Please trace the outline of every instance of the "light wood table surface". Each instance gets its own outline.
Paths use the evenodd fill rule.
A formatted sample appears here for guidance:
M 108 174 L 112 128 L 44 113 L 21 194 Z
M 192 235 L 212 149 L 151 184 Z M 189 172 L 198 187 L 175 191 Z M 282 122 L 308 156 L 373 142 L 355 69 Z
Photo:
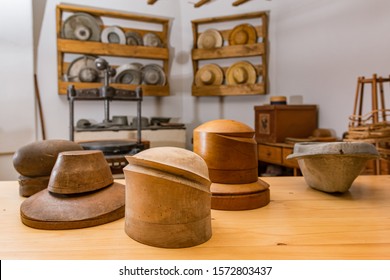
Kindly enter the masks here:
M 83 229 L 50 231 L 30 228 L 20 223 L 19 208 L 23 198 L 18 195 L 18 182 L 0 181 L 0 259 L 116 259 L 142 259 L 221 260 L 236 259 L 245 260 L 256 259 L 273 260 L 298 259 L 302 260 L 313 259 L 390 259 L 390 176 L 358 176 L 348 193 L 340 195 L 328 194 L 309 188 L 302 177 L 267 177 L 261 178 L 270 184 L 271 196 L 271 203 L 260 209 L 245 211 L 222 211 L 212 210 L 212 236 L 210 240 L 198 246 L 180 249 L 169 249 L 157 248 L 141 244 L 128 237 L 124 231 L 124 218 L 104 225 Z M 125 180 L 116 180 L 123 183 Z

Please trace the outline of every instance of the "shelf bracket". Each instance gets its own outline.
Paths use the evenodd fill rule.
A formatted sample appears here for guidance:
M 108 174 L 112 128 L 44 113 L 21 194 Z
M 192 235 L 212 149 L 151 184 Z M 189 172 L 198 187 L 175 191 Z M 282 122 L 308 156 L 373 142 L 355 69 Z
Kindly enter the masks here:
M 201 7 L 203 5 L 211 1 L 209 0 L 201 0 L 196 3 L 194 5 L 195 8 Z
M 231 4 L 234 6 L 238 6 L 247 2 L 251 0 L 237 0 Z

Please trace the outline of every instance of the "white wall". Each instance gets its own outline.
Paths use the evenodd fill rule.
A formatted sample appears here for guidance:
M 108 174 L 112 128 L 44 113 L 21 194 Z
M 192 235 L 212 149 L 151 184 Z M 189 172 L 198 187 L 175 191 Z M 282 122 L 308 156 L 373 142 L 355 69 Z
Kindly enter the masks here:
M 388 76 L 390 72 L 390 37 L 388 33 L 390 29 L 390 1 L 382 0 L 367 1 L 363 0 L 304 0 L 292 1 L 280 1 L 279 7 L 273 18 L 276 36 L 276 42 L 274 50 L 276 54 L 275 66 L 276 70 L 275 93 L 290 95 L 298 94 L 303 95 L 306 103 L 318 104 L 320 109 L 319 119 L 321 127 L 335 129 L 339 137 L 348 129 L 348 118 L 353 112 L 353 107 L 358 76 L 372 77 L 375 72 L 381 76 Z M 371 106 L 370 89 L 366 87 L 364 105 Z M 387 97 L 387 108 L 389 108 L 389 83 L 384 89 Z M 371 110 L 367 108 L 366 113 Z
M 14 152 L 20 147 L 35 140 L 36 129 L 35 124 L 34 84 L 33 76 L 34 72 L 33 59 L 32 12 L 31 0 L 15 0 L 2 3 L 0 11 L 0 85 L 1 89 L 0 106 L 0 180 L 14 179 L 17 178 L 17 174 L 12 165 L 12 157 Z
M 125 0 L 89 0 L 77 1 L 73 0 L 66 3 L 112 9 L 170 18 L 172 22 L 170 36 L 172 66 L 170 76 L 171 96 L 159 98 L 155 97 L 145 97 L 143 104 L 143 115 L 148 116 L 166 116 L 175 117 L 189 127 L 188 148 L 192 148 L 190 141 L 192 129 L 204 122 L 219 118 L 233 119 L 254 126 L 254 106 L 268 102 L 271 95 L 301 95 L 305 104 L 318 104 L 320 112 L 320 127 L 334 129 L 339 137 L 348 128 L 348 116 L 352 114 L 355 91 L 358 75 L 370 76 L 375 73 L 382 76 L 389 75 L 390 47 L 390 18 L 388 14 L 390 7 L 390 0 L 271 0 L 253 0 L 238 7 L 231 6 L 232 0 L 213 0 L 199 8 L 192 7 L 195 1 L 179 0 L 160 0 L 153 5 L 147 5 L 146 0 L 131 1 Z M 193 97 L 191 91 L 193 73 L 191 59 L 192 37 L 191 20 L 196 19 L 266 10 L 270 12 L 269 40 L 270 48 L 269 67 L 270 95 L 265 96 Z M 57 81 L 55 15 L 55 6 L 61 1 L 47 1 L 38 51 L 38 76 L 46 127 L 47 139 L 68 138 L 69 113 L 66 97 L 57 95 Z M 103 118 L 103 110 L 100 104 L 84 103 L 80 102 L 76 107 L 76 118 L 92 118 L 100 122 Z M 126 102 L 113 104 L 112 114 L 135 114 L 135 108 Z

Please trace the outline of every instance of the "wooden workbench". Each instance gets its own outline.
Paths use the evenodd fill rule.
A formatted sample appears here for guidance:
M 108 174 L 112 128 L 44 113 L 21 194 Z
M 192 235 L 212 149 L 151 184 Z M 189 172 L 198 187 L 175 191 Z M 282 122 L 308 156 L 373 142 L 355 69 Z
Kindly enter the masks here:
M 361 176 L 356 179 L 349 192 L 342 195 L 334 195 L 320 192 L 307 187 L 303 177 L 273 177 L 261 178 L 271 185 L 271 203 L 262 208 L 248 211 L 220 211 L 212 210 L 212 236 L 210 240 L 198 246 L 181 249 L 165 249 L 152 247 L 138 243 L 124 233 L 124 219 L 100 226 L 85 229 L 52 231 L 32 229 L 22 224 L 19 215 L 19 207 L 24 198 L 18 196 L 18 182 L 0 182 L 0 259 L 130 259 L 193 259 L 216 260 L 239 259 L 243 260 L 256 259 L 272 260 L 285 259 L 390 259 L 390 175 L 380 176 Z

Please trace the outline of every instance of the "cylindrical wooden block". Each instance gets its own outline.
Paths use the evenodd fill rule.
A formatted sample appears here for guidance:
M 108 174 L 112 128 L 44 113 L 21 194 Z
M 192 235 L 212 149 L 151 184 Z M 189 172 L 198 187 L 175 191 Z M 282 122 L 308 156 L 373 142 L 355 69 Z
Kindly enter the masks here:
M 194 131 L 194 152 L 200 155 L 208 164 L 210 180 L 214 183 L 241 184 L 251 183 L 258 180 L 257 145 L 254 139 L 254 130 L 244 124 L 230 120 L 215 120 L 204 124 L 198 127 Z
M 126 156 L 129 163 L 124 169 L 126 188 L 125 231 L 130 237 L 139 242 L 156 247 L 171 248 L 180 248 L 194 246 L 206 242 L 211 236 L 211 204 L 210 183 L 207 166 L 203 159 L 194 153 L 185 149 L 170 147 L 159 147 L 143 151 L 133 156 Z
M 208 166 L 210 179 L 212 181 L 211 188 L 211 208 L 221 210 L 245 210 L 258 208 L 267 205 L 270 200 L 270 196 L 269 185 L 258 178 L 258 167 L 257 144 L 254 139 L 255 131 L 248 126 L 239 122 L 231 120 L 215 120 L 206 123 L 194 129 L 194 152 L 200 155 L 206 162 Z

